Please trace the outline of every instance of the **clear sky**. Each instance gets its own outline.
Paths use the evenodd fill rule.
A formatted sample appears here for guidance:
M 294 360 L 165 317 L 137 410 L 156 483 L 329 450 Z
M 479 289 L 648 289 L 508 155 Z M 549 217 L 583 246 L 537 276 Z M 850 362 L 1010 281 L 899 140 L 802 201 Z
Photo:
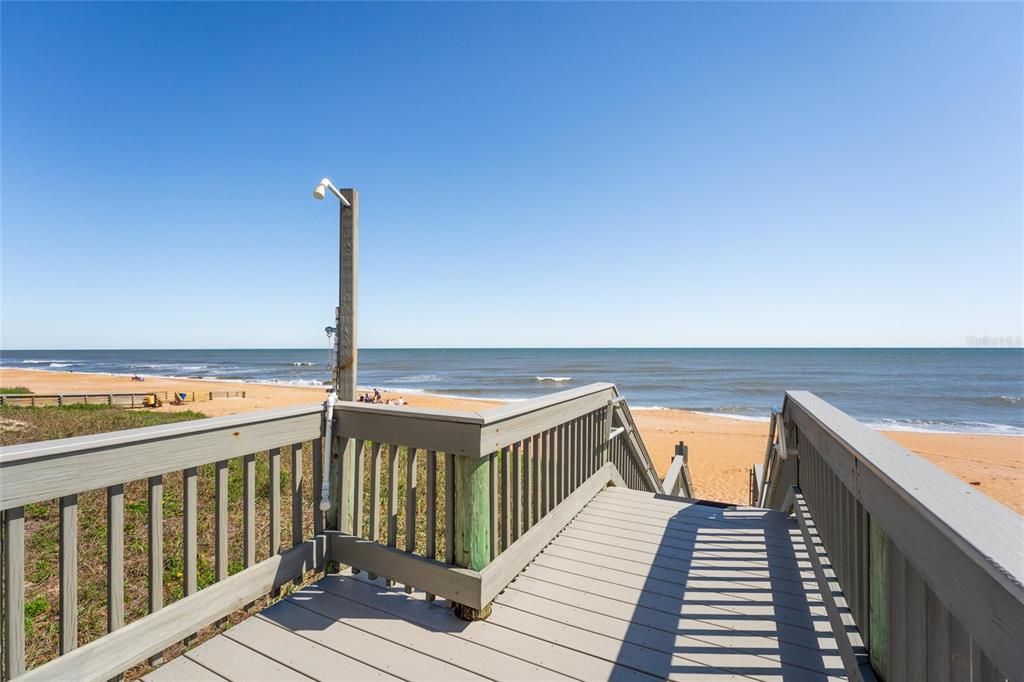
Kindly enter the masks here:
M 814 346 L 963 345 L 967 336 L 1022 334 L 1022 157 L 1022 4 L 312 4 L 2 3 L 2 324 L 1 348 L 320 347 L 337 295 L 337 201 L 314 202 L 310 191 L 322 175 L 361 191 L 359 334 L 362 347 L 553 346 Z

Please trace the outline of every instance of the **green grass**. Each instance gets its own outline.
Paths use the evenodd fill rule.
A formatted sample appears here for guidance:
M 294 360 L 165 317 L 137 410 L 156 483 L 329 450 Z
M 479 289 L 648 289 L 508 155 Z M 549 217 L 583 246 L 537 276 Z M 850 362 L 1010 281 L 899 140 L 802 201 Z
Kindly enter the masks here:
M 132 410 L 104 405 L 75 404 L 66 406 L 25 407 L 4 405 L 0 407 L 0 445 L 7 445 L 78 436 L 185 421 L 202 418 L 206 415 L 194 411 L 174 412 L 159 412 L 143 410 Z
M 33 392 L 25 387 L 15 386 L 17 387 L 0 387 L 0 394 L 30 394 Z

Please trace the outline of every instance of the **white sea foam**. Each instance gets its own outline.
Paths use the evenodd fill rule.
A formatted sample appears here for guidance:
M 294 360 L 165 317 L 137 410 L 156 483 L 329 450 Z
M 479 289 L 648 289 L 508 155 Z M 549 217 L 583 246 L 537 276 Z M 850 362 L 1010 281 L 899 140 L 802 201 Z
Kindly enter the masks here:
M 572 381 L 572 377 L 563 377 L 541 376 L 537 376 L 536 380 L 540 382 L 549 382 L 560 383 Z
M 422 375 L 413 375 L 399 378 L 395 381 L 406 383 L 429 383 L 443 380 L 440 376 L 433 374 L 424 374 Z
M 309 362 L 305 362 L 300 361 L 296 362 L 290 362 L 289 365 L 292 366 L 311 366 L 315 363 Z

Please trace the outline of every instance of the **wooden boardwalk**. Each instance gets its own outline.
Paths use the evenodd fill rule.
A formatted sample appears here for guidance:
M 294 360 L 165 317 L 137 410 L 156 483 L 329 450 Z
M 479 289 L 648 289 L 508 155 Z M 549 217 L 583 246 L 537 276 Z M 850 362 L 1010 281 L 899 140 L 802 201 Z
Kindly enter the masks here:
M 154 671 L 146 680 L 403 679 L 407 680 L 506 679 L 648 680 L 655 679 L 715 680 L 736 679 L 779 680 L 846 679 L 797 524 L 780 512 L 749 508 L 722 508 L 610 487 L 599 494 L 496 600 L 487 621 L 468 623 L 455 618 L 442 599 L 430 604 L 422 596 L 350 575 L 330 575 Z

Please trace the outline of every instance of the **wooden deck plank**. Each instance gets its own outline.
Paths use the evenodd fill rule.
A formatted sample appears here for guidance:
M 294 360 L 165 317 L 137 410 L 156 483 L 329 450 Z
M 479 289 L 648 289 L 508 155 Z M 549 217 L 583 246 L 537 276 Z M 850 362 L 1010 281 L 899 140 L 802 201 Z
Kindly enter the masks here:
M 142 678 L 143 682 L 221 682 L 227 679 L 216 674 L 192 660 L 182 656 L 148 674 Z
M 717 637 L 686 634 L 676 629 L 657 629 L 638 622 L 629 617 L 622 619 L 590 610 L 554 602 L 528 592 L 512 589 L 500 595 L 498 602 L 524 612 L 607 636 L 616 640 L 651 650 L 650 658 L 656 659 L 682 659 L 684 665 L 695 663 L 743 675 L 751 675 L 755 670 L 778 671 L 789 680 L 819 679 L 823 673 L 841 673 L 843 669 L 841 660 L 837 654 L 829 657 L 827 666 L 821 649 L 802 647 L 787 647 L 785 661 L 778 640 L 742 636 L 726 631 Z
M 368 633 L 286 599 L 264 611 L 258 616 L 333 650 L 359 660 L 363 663 L 392 675 L 406 679 L 437 680 L 466 679 L 483 680 L 480 676 L 437 659 L 408 649 L 400 643 Z M 317 600 L 311 599 L 304 603 L 311 607 L 316 605 Z
M 774 642 L 777 647 L 780 636 L 773 613 L 767 611 L 762 617 L 730 618 L 728 613 L 702 617 L 685 613 L 683 602 L 654 598 L 637 603 L 621 601 L 597 592 L 591 592 L 523 575 L 508 589 L 524 592 L 550 600 L 654 628 L 708 638 L 721 645 L 755 646 L 769 646 L 766 642 Z M 789 629 L 781 636 L 786 643 L 819 650 L 824 642 L 821 636 L 831 634 L 830 630 L 824 622 L 821 630 L 807 630 L 795 636 Z M 719 641 L 725 635 L 729 639 Z
M 816 607 L 821 605 L 820 594 L 808 592 L 807 597 L 772 590 L 770 586 L 762 589 L 740 587 L 728 582 L 707 582 L 705 586 L 700 586 L 698 581 L 685 585 L 675 582 L 581 562 L 568 561 L 549 552 L 536 558 L 535 564 L 594 578 L 674 596 L 685 592 L 696 600 L 718 600 L 730 602 L 773 605 L 778 608 L 794 607 L 801 608 L 806 602 Z
M 552 645 L 525 634 L 507 631 L 489 620 L 469 623 L 458 620 L 445 604 L 433 605 L 415 595 L 408 595 L 393 588 L 370 582 L 362 576 L 351 578 L 330 576 L 319 583 L 345 597 L 385 610 L 395 616 L 424 627 L 445 633 L 449 636 L 472 642 L 493 652 L 501 652 L 503 658 L 509 656 L 531 663 L 535 671 L 532 679 L 585 679 L 606 678 L 610 675 L 632 677 L 628 669 L 616 669 L 577 652 Z M 508 678 L 516 670 L 524 670 L 518 667 L 501 673 L 500 678 Z M 516 679 L 531 679 L 524 675 Z
M 268 682 L 289 681 L 303 682 L 311 679 L 259 652 L 236 642 L 226 637 L 220 636 L 211 639 L 194 649 L 185 653 L 186 658 L 223 677 L 234 682 L 264 681 Z
M 760 581 L 770 576 L 772 580 L 777 580 L 781 588 L 799 591 L 805 590 L 813 584 L 813 576 L 809 570 L 804 571 L 775 565 L 752 566 L 748 563 L 730 562 L 734 565 L 722 565 L 723 561 L 716 559 L 693 559 L 688 564 L 656 555 L 652 557 L 624 556 L 611 552 L 607 546 L 582 543 L 571 537 L 559 537 L 546 549 L 553 554 L 570 558 L 577 557 L 588 562 L 657 577 L 663 576 L 667 580 L 680 580 L 689 576 L 715 578 L 742 583 L 746 581 Z
M 309 607 L 338 621 L 372 634 L 398 642 L 411 651 L 437 658 L 490 679 L 538 679 L 545 672 L 532 663 L 478 645 L 470 641 L 449 637 L 447 633 L 426 627 L 402 617 L 396 617 L 393 613 L 376 608 L 376 604 L 390 597 L 378 596 L 370 605 L 338 594 L 335 590 L 344 591 L 343 585 L 353 579 L 334 576 L 296 593 L 293 597 L 298 600 L 311 594 L 315 595 Z M 461 622 L 452 616 L 448 629 L 459 627 Z
M 694 502 L 612 489 L 602 490 L 495 600 L 489 620 L 468 623 L 456 618 L 445 601 L 428 602 L 425 594 L 411 594 L 365 575 L 329 575 L 162 668 L 155 680 L 292 678 L 444 680 L 457 679 L 524 680 L 528 679 L 701 680 L 817 680 L 843 677 L 843 667 L 798 528 L 781 513 L 702 506 Z M 243 666 L 235 664 L 243 654 L 248 658 Z
M 764 659 L 759 663 L 800 680 L 808 672 L 820 673 L 842 673 L 843 663 L 838 654 L 831 656 L 826 667 L 822 649 L 816 645 L 814 633 L 807 632 L 808 646 L 785 646 L 787 655 L 784 663 L 778 639 L 761 636 L 750 636 L 720 628 L 711 633 L 707 628 L 695 633 L 683 632 L 677 619 L 675 624 L 663 623 L 664 628 L 654 628 L 633 618 L 633 612 L 627 612 L 618 617 L 601 612 L 595 606 L 596 599 L 588 599 L 583 606 L 575 606 L 526 591 L 513 588 L 505 591 L 498 601 L 509 606 L 567 624 L 651 649 L 663 654 L 682 655 L 693 662 L 742 674 L 750 674 L 743 669 L 750 665 L 753 657 Z
M 778 575 L 776 566 L 757 571 L 726 570 L 696 565 L 690 566 L 688 570 L 686 565 L 678 563 L 671 567 L 656 564 L 653 560 L 649 563 L 619 559 L 601 552 L 599 548 L 581 550 L 558 544 L 548 548 L 552 555 L 578 560 L 645 576 L 673 582 L 679 582 L 697 588 L 733 586 L 739 589 L 770 589 L 776 592 L 808 597 L 820 602 L 817 583 L 810 577 L 798 580 Z
M 349 680 L 398 680 L 395 676 L 367 665 L 356 659 L 344 655 L 261 618 L 252 618 L 226 631 L 224 636 L 257 651 L 264 652 L 280 663 L 314 679 Z

